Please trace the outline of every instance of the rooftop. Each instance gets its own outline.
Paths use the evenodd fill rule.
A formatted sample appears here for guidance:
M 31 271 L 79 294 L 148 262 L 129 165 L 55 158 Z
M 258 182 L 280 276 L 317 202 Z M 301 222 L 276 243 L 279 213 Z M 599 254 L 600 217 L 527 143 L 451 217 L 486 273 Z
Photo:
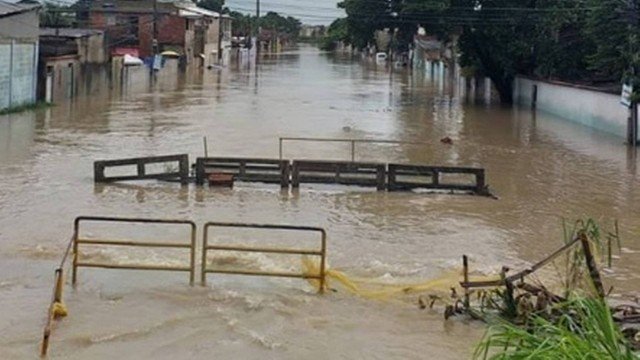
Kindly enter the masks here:
M 41 7 L 41 4 L 28 4 L 12 3 L 0 0 L 0 17 L 10 16 L 11 15 L 25 12 L 37 9 Z

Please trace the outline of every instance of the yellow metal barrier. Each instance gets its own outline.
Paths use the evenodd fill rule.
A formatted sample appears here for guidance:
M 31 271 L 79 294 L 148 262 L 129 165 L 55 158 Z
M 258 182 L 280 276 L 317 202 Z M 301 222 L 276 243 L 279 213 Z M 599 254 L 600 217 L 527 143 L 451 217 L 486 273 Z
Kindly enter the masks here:
M 62 299 L 63 297 L 64 271 L 64 267 L 73 243 L 73 237 L 67 246 L 66 250 L 63 255 L 63 257 L 59 266 L 55 271 L 52 299 L 49 305 L 48 310 L 46 323 L 44 329 L 43 338 L 41 346 L 41 357 L 45 357 L 47 354 L 49 345 L 49 341 L 53 326 L 53 322 L 56 317 L 67 315 L 65 314 L 60 314 L 56 311 L 58 307 L 63 307 Z
M 231 274 L 244 275 L 282 277 L 308 279 L 317 279 L 319 282 L 319 293 L 324 291 L 326 259 L 326 232 L 323 228 L 282 225 L 232 223 L 216 222 L 208 222 L 204 226 L 201 271 L 201 282 L 203 286 L 206 285 L 206 277 L 207 273 Z M 252 252 L 282 254 L 315 256 L 320 257 L 320 268 L 318 274 L 307 274 L 303 272 L 298 273 L 282 272 L 239 270 L 211 269 L 207 267 L 207 256 L 209 250 L 244 252 Z M 317 232 L 321 234 L 321 242 L 319 250 L 312 250 L 283 248 L 257 247 L 230 245 L 209 245 L 208 241 L 209 231 L 210 227 L 245 228 L 302 231 Z
M 72 284 L 75 285 L 77 281 L 77 268 L 82 267 L 117 269 L 142 270 L 173 271 L 182 271 L 190 273 L 190 284 L 193 285 L 195 276 L 196 226 L 194 222 L 186 220 L 175 220 L 132 218 L 102 217 L 77 217 L 74 223 L 73 256 L 72 279 Z M 79 236 L 80 225 L 82 221 L 99 222 L 161 224 L 188 225 L 191 229 L 191 234 L 189 243 L 184 243 L 174 242 L 170 243 L 162 242 L 139 242 L 127 240 L 81 239 Z M 102 263 L 81 262 L 79 255 L 79 248 L 81 244 L 94 245 L 119 246 L 138 247 L 171 248 L 190 249 L 190 266 L 172 266 L 139 264 L 125 265 Z

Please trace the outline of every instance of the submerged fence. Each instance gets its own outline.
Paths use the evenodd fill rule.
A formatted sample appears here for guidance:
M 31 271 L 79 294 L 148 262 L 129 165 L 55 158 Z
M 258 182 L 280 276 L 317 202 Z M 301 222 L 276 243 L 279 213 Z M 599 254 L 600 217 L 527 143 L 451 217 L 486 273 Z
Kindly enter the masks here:
M 65 281 L 65 270 L 70 254 L 72 257 L 72 284 L 76 286 L 78 278 L 78 271 L 79 267 L 94 268 L 132 270 L 167 271 L 188 272 L 190 285 L 194 284 L 196 268 L 196 237 L 197 227 L 195 223 L 189 220 L 83 216 L 75 218 L 73 235 L 65 249 L 61 262 L 54 272 L 54 283 L 51 302 L 48 307 L 41 346 L 41 357 L 47 356 L 51 335 L 57 318 L 65 316 L 67 311 L 63 303 L 63 288 Z M 206 285 L 206 274 L 211 273 L 262 276 L 286 277 L 318 280 L 320 284 L 319 293 L 323 293 L 326 273 L 326 230 L 317 227 L 265 224 L 209 222 L 204 225 L 201 272 L 202 286 Z M 227 251 L 268 253 L 311 256 L 320 257 L 320 270 L 316 273 L 292 273 L 242 270 L 226 270 L 207 267 L 207 255 L 212 251 Z M 320 235 L 319 245 L 314 249 L 253 247 L 236 245 L 210 244 L 209 239 L 210 229 L 216 227 L 252 228 L 257 229 L 314 232 Z M 126 248 L 144 247 L 151 248 L 168 248 L 189 250 L 188 266 L 172 266 L 148 264 L 124 264 L 101 262 L 91 262 L 83 261 L 81 254 L 82 245 L 97 246 L 114 246 Z M 175 225 L 188 227 L 190 236 L 186 239 L 168 242 L 153 241 L 93 239 L 81 237 L 81 225 L 87 222 L 122 224 L 126 223 L 135 224 Z

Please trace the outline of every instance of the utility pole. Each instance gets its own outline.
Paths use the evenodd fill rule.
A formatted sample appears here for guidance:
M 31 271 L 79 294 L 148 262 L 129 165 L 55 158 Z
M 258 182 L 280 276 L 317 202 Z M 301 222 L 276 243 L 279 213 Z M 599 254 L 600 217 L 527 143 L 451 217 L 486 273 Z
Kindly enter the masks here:
M 260 49 L 260 34 L 261 30 L 260 25 L 260 0 L 256 0 L 256 65 L 257 65 L 259 61 Z
M 157 24 L 158 20 L 158 15 L 157 0 L 153 0 L 153 32 L 152 47 L 153 53 L 155 56 L 158 52 L 158 28 Z
M 640 21 L 638 15 L 639 7 L 638 0 L 632 0 L 627 2 L 626 14 L 628 23 L 627 28 L 628 33 L 629 69 L 629 74 L 627 77 L 627 81 L 632 87 L 628 124 L 627 135 L 627 141 L 629 145 L 635 148 L 637 146 L 638 132 L 638 103 L 635 98 L 635 94 L 639 93 L 638 84 L 638 78 L 640 74 L 638 67 L 640 60 L 637 53 L 638 47 L 638 35 L 637 31 Z

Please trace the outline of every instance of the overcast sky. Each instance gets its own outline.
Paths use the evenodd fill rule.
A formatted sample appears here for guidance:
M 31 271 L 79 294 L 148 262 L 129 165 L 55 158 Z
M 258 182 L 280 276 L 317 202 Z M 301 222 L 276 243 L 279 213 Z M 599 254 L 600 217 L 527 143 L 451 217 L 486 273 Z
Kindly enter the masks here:
M 282 15 L 289 15 L 300 19 L 304 24 L 329 24 L 336 18 L 345 16 L 343 10 L 337 8 L 336 5 L 339 0 L 260 0 L 261 13 L 262 15 L 269 11 L 275 11 Z M 226 0 L 224 4 L 232 10 L 246 13 L 250 12 L 255 15 L 256 0 Z

